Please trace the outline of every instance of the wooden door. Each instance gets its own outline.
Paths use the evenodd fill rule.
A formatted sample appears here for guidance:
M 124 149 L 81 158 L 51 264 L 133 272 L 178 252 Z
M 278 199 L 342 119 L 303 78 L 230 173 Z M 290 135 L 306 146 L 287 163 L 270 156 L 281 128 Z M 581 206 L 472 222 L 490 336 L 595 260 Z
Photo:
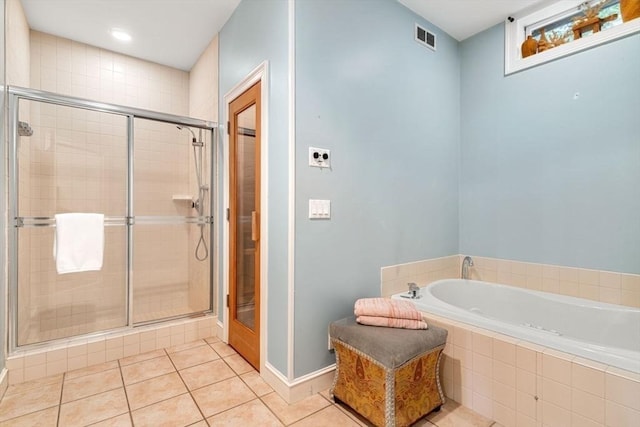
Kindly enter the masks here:
M 229 218 L 230 236 L 229 297 L 229 344 L 255 368 L 259 371 L 260 359 L 260 174 L 261 83 L 258 82 L 229 104 L 229 137 L 230 195 Z

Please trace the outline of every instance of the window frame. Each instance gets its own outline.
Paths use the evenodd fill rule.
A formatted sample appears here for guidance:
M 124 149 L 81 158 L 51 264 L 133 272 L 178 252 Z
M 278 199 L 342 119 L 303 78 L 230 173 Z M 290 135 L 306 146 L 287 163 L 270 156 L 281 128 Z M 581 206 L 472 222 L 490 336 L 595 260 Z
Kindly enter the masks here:
M 640 32 L 640 19 L 636 19 L 577 40 L 572 41 L 525 58 L 521 58 L 521 46 L 526 38 L 526 28 L 546 19 L 566 12 L 572 9 L 577 9 L 586 0 L 565 0 L 544 3 L 535 7 L 527 9 L 511 17 L 505 23 L 505 75 L 508 75 L 591 48 L 635 33 Z

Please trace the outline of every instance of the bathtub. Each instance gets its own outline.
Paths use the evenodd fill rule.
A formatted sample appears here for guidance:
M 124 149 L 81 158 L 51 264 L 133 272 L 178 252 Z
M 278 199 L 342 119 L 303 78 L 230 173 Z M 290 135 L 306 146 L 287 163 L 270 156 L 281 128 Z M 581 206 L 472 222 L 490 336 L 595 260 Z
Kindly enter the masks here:
M 640 309 L 631 308 L 588 300 L 478 281 L 457 279 L 444 279 L 421 288 L 418 299 L 410 299 L 408 293 L 396 294 L 391 298 L 413 301 L 419 310 L 544 346 L 640 374 Z

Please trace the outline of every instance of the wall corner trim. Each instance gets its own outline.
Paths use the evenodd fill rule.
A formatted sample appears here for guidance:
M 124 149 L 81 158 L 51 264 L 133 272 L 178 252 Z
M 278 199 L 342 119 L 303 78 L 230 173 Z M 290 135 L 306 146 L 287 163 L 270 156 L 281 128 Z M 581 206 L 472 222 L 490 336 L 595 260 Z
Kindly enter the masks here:
M 335 363 L 326 367 L 300 377 L 292 381 L 290 381 L 277 369 L 267 362 L 263 371 L 261 371 L 261 377 L 289 404 L 295 403 L 307 397 L 328 389 L 333 384 L 334 374 L 336 367 Z

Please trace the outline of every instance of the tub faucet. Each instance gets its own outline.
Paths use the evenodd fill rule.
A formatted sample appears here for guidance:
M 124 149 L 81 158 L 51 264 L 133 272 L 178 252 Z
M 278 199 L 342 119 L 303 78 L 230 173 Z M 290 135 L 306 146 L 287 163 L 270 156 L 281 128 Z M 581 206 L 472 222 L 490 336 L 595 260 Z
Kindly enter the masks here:
M 410 282 L 412 283 L 408 283 L 409 290 L 410 296 L 413 299 L 419 298 L 420 297 L 416 294 L 418 293 L 420 289 L 416 283 Z
M 469 279 L 469 267 L 472 267 L 474 264 L 472 258 L 469 256 L 465 256 L 462 263 L 461 276 L 462 279 Z

